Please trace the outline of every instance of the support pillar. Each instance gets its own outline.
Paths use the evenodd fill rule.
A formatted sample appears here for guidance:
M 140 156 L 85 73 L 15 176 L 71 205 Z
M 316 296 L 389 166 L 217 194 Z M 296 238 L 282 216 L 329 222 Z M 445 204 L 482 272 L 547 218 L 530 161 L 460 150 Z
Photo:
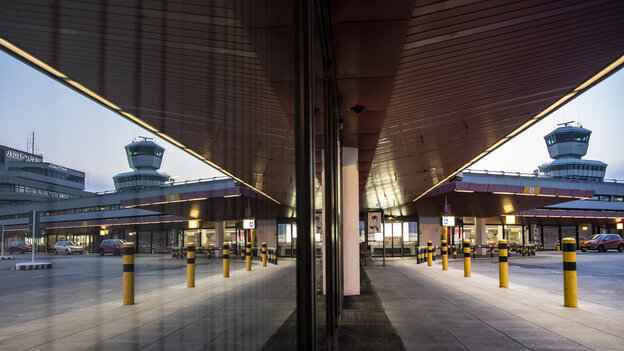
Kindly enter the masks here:
M 225 233 L 225 222 L 223 221 L 216 221 L 215 224 L 215 247 L 222 248 L 224 243 Z M 216 257 L 222 257 L 222 253 L 219 249 L 215 251 Z
M 486 219 L 484 218 L 475 218 L 475 244 L 478 246 L 482 246 L 487 244 L 486 227 Z M 478 254 L 481 255 L 485 255 L 486 253 L 486 249 L 477 249 Z
M 314 180 L 315 170 L 314 87 L 314 58 L 313 51 L 314 37 L 313 2 L 309 0 L 298 0 L 294 2 L 295 12 L 295 45 L 296 49 L 295 64 L 295 166 L 297 229 L 296 288 L 297 303 L 296 307 L 297 321 L 296 325 L 297 337 L 297 349 L 301 351 L 316 349 L 316 316 L 314 250 Z
M 359 199 L 358 150 L 358 148 L 342 147 L 342 189 L 343 237 L 344 288 L 344 296 L 360 295 L 360 278 L 359 255 Z

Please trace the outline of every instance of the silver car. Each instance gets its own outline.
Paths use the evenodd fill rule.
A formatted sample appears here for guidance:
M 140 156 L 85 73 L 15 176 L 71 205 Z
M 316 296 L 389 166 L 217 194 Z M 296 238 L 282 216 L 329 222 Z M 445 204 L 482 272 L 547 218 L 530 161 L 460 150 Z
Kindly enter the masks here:
M 83 247 L 71 241 L 59 241 L 55 244 L 54 249 L 54 253 L 56 254 L 60 253 L 64 253 L 68 255 L 74 253 L 76 253 L 83 254 L 84 250 Z

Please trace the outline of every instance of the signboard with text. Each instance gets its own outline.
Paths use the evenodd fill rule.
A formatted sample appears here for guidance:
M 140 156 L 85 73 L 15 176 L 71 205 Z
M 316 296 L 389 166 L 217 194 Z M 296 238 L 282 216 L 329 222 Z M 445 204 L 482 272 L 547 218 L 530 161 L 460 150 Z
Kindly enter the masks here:
M 255 220 L 253 219 L 247 219 L 243 220 L 243 229 L 255 229 Z
M 455 217 L 453 216 L 443 216 L 442 219 L 442 225 L 447 227 L 451 227 L 455 226 Z

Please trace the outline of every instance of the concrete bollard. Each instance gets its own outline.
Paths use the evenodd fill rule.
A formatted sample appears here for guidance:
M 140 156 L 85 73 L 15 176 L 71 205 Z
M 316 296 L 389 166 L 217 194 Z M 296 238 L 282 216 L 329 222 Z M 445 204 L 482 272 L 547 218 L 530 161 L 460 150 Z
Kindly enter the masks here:
M 122 250 L 123 258 L 123 305 L 134 305 L 134 256 L 135 252 L 133 243 L 124 243 Z
M 470 277 L 471 275 L 471 269 L 470 244 L 470 240 L 463 240 L 463 245 L 462 243 L 463 248 L 464 260 L 464 276 L 466 277 Z
M 251 265 L 252 261 L 252 257 L 251 242 L 248 242 L 246 245 L 246 271 L 250 271 L 252 270 Z
M 189 243 L 187 246 L 187 288 L 195 287 L 195 258 L 196 256 L 194 243 Z
M 223 277 L 228 279 L 229 275 L 229 260 L 230 256 L 229 243 L 224 243 L 223 246 Z
M 433 250 L 432 241 L 428 241 L 427 244 L 427 256 L 428 266 L 432 266 L 433 262 Z
M 499 258 L 499 286 L 506 288 L 508 287 L 508 249 L 506 240 L 498 240 Z
M 266 267 L 267 265 L 267 245 L 265 241 L 264 243 L 263 241 L 261 250 L 262 258 L 262 267 Z
M 578 307 L 577 298 L 577 279 L 576 256 L 576 242 L 574 238 L 563 238 L 563 263 L 564 285 L 564 307 Z
M 441 244 L 442 258 L 442 269 L 446 271 L 447 269 L 448 271 L 448 253 L 447 242 L 446 240 L 442 240 Z

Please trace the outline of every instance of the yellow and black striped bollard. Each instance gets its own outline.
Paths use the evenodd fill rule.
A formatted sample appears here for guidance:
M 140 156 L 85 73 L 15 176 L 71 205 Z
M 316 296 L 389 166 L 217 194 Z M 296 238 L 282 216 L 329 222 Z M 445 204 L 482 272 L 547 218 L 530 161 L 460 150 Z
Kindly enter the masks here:
M 557 241 L 557 252 L 561 251 L 560 250 L 560 241 Z
M 471 269 L 470 244 L 470 240 L 463 240 L 463 245 L 462 243 L 463 248 L 464 260 L 464 276 L 467 277 L 471 277 Z
M 194 243 L 189 243 L 187 246 L 187 288 L 195 287 L 195 258 L 196 256 Z
M 267 265 L 267 246 L 266 242 L 263 242 L 262 245 L 262 250 L 261 248 L 262 256 L 262 267 L 266 267 Z
M 124 243 L 122 250 L 123 258 L 123 305 L 133 305 L 134 303 L 134 247 L 134 243 Z
M 228 279 L 229 275 L 229 261 L 230 257 L 229 243 L 224 243 L 223 246 L 223 277 Z
M 498 240 L 499 266 L 499 286 L 507 288 L 508 286 L 508 248 L 506 240 Z
M 427 244 L 427 254 L 428 266 L 432 266 L 433 260 L 433 250 L 432 241 L 428 241 Z
M 249 241 L 246 245 L 246 271 L 250 271 L 252 270 L 251 266 L 252 260 L 252 255 L 251 244 Z
M 452 251 L 453 259 L 456 259 L 457 255 L 457 248 L 454 244 L 452 247 Z
M 447 242 L 446 240 L 442 240 L 441 244 L 442 262 L 442 269 L 446 271 L 447 269 L 448 271 L 448 251 Z
M 564 285 L 564 307 L 577 307 L 577 279 L 576 256 L 576 242 L 574 238 L 563 238 L 563 263 Z
M 433 262 L 437 261 L 436 260 L 436 256 L 438 247 L 434 246 L 433 245 L 432 258 Z

